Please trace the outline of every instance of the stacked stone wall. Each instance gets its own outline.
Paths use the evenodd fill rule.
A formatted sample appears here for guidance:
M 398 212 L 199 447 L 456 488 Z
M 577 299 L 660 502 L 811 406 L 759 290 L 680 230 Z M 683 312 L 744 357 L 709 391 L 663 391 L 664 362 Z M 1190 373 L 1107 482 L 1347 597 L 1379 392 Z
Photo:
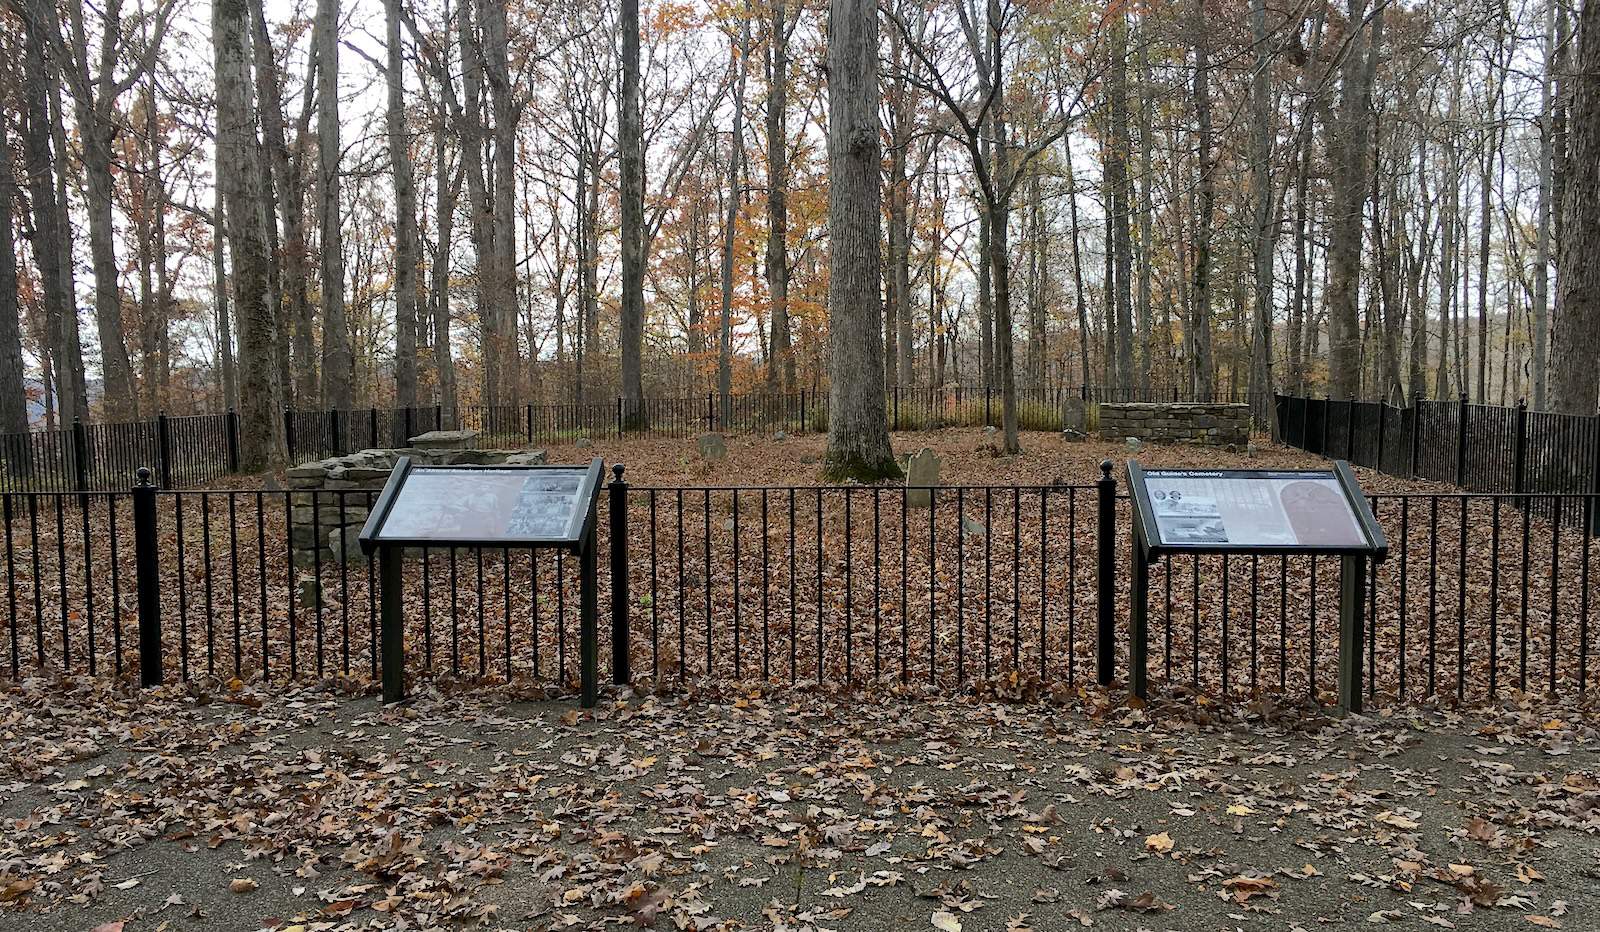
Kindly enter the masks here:
M 368 502 L 383 488 L 400 457 L 409 456 L 417 465 L 485 465 L 504 464 L 543 465 L 546 461 L 545 450 L 401 449 L 370 449 L 351 454 L 303 463 L 287 471 L 291 502 L 290 537 L 295 564 L 309 567 L 319 558 L 325 562 L 359 562 L 363 560 L 357 538 L 369 514 Z
M 1249 443 L 1251 414 L 1249 405 L 1221 403 L 1101 403 L 1098 407 L 1098 429 L 1101 440 L 1119 440 L 1134 438 L 1142 442 L 1159 443 L 1185 442 L 1216 446 L 1236 446 L 1242 449 Z

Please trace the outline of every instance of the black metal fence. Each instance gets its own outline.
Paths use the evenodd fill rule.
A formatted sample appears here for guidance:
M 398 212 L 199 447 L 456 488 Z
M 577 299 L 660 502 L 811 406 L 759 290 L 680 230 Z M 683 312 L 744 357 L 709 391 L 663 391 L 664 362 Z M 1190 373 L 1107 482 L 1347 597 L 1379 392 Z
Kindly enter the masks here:
M 726 412 L 719 396 L 647 399 L 639 417 L 629 417 L 620 398 L 599 402 L 485 406 L 382 408 L 339 410 L 284 410 L 283 427 L 289 455 L 294 462 L 376 447 L 399 448 L 419 433 L 442 429 L 479 430 L 481 445 L 511 447 L 578 439 L 635 435 L 682 437 L 710 431 L 733 433 L 826 431 L 827 394 L 803 391 L 789 394 L 743 394 L 730 396 Z M 0 491 L 112 491 L 123 487 L 138 466 L 149 465 L 160 488 L 201 488 L 239 470 L 238 415 L 224 414 L 158 417 L 145 421 L 114 424 L 74 424 L 67 429 L 0 435 Z M 896 388 L 885 395 L 891 430 L 1000 425 L 1002 393 L 993 387 Z M 1063 402 L 1073 394 L 1092 404 L 1115 401 L 1194 401 L 1193 393 L 1172 389 L 1137 391 L 1086 386 L 1018 391 L 1019 426 L 1024 430 L 1061 430 Z M 1266 397 L 1217 393 L 1207 399 L 1264 405 Z
M 599 612 L 629 619 L 628 659 L 641 687 L 700 682 L 845 685 L 889 681 L 948 691 L 973 688 L 1070 694 L 1099 675 L 1096 647 L 1110 640 L 1115 670 L 1126 675 L 1128 514 L 1126 499 L 1107 475 L 1091 485 L 938 487 L 921 503 L 916 489 L 865 486 L 736 488 L 614 486 L 601 502 Z M 380 669 L 376 569 L 355 555 L 346 521 L 369 508 L 375 492 L 174 491 L 147 487 L 112 493 L 0 493 L 4 537 L 0 586 L 0 675 L 16 678 L 38 671 L 85 672 L 134 680 L 158 669 L 169 679 L 347 680 L 358 689 L 375 685 Z M 1590 533 L 1600 497 L 1590 493 L 1371 495 L 1392 554 L 1371 576 L 1367 596 L 1368 688 L 1374 700 L 1483 701 L 1512 687 L 1571 695 L 1588 689 L 1593 648 L 1589 614 L 1600 605 Z M 1330 699 L 1336 686 L 1338 567 L 1327 558 L 1234 556 L 1163 559 L 1151 569 L 1149 627 L 1152 684 L 1170 694 L 1203 693 L 1220 701 Z M 573 687 L 577 676 L 578 585 L 575 558 L 547 552 L 437 548 L 409 554 L 404 569 L 408 676 Z
M 1347 460 L 1394 476 L 1447 482 L 1467 491 L 1497 493 L 1600 493 L 1600 417 L 1529 411 L 1523 403 L 1513 407 L 1470 404 L 1464 396 L 1456 402 L 1423 401 L 1406 409 L 1378 403 L 1279 396 L 1275 398 L 1284 442 L 1309 452 Z M 1550 518 L 1554 506 L 1546 499 L 1534 499 L 1531 505 Z M 1577 510 L 1564 509 L 1563 520 L 1573 524 L 1581 518 Z

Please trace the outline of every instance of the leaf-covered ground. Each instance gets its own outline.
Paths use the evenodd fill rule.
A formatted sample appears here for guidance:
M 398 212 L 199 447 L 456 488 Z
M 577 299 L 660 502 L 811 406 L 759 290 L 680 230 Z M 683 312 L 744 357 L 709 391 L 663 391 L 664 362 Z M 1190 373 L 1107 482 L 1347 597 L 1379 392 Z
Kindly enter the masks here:
M 293 687 L 128 694 L 91 681 L 34 678 L 0 691 L 0 928 L 48 930 L 446 928 L 1102 929 L 1322 929 L 1387 924 L 1405 928 L 1515 929 L 1600 927 L 1600 730 L 1592 713 L 1512 701 L 1467 715 L 1400 708 L 1375 719 L 1257 712 L 1203 725 L 1188 704 L 1133 710 L 1090 692 L 1066 707 L 858 692 L 838 696 L 802 691 L 715 697 L 608 695 L 592 716 L 566 700 L 536 701 L 483 690 L 443 694 L 423 685 L 402 707 Z

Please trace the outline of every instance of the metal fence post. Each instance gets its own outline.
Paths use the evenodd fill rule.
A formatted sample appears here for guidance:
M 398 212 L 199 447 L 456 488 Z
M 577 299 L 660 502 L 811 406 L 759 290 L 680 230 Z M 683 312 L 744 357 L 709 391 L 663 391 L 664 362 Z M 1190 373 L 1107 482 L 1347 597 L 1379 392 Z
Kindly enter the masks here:
M 1098 684 L 1109 686 L 1114 678 L 1115 648 L 1115 615 L 1116 567 L 1115 541 L 1116 533 L 1116 497 L 1117 483 L 1112 474 L 1113 464 L 1109 459 L 1100 463 L 1101 477 L 1097 482 L 1098 509 L 1097 544 L 1097 630 L 1096 647 Z
M 625 465 L 617 463 L 612 466 L 613 478 L 609 486 L 610 554 L 611 568 L 612 650 L 613 684 L 625 685 L 631 682 L 629 554 L 627 499 L 628 485 L 623 477 Z
M 900 390 L 897 384 L 893 389 L 893 430 L 900 431 Z
M 168 415 L 163 411 L 158 413 L 156 421 L 159 457 L 160 487 L 169 489 L 173 487 L 171 460 L 171 450 Z
M 715 430 L 716 426 L 716 422 L 714 402 L 714 397 L 712 393 L 707 393 L 707 424 L 706 431 L 711 432 Z
M 442 404 L 435 403 L 434 408 L 434 429 L 444 430 L 442 418 Z
M 1457 413 L 1457 438 L 1456 461 L 1454 483 L 1457 487 L 1464 487 L 1464 477 L 1467 455 L 1467 417 L 1468 395 L 1464 392 L 1460 394 Z
M 343 446 L 340 442 L 340 422 L 339 411 L 335 408 L 330 407 L 328 411 L 329 441 L 331 453 L 340 454 L 344 452 Z
M 1420 448 L 1421 418 L 1421 400 L 1414 400 L 1412 406 L 1408 409 L 1411 415 L 1410 447 L 1408 453 L 1408 477 L 1413 479 L 1417 477 Z
M 1321 444 L 1318 453 L 1325 457 L 1329 457 L 1329 437 L 1331 418 L 1332 400 L 1330 395 L 1325 395 L 1322 405 L 1322 415 Z
M 138 646 L 140 662 L 140 685 L 146 687 L 162 685 L 163 677 L 163 651 L 161 629 L 161 603 L 158 535 L 156 511 L 156 489 L 152 482 L 152 473 L 148 467 L 139 467 L 133 493 L 134 540 L 138 617 Z
M 1377 450 L 1374 464 L 1374 468 L 1380 472 L 1383 472 L 1383 457 L 1385 446 L 1385 427 L 1387 420 L 1387 404 L 1380 401 L 1377 408 L 1378 414 L 1378 429 Z
M 292 458 L 297 455 L 293 410 L 286 405 L 283 410 L 284 431 L 287 453 Z
M 87 439 L 87 428 L 76 415 L 73 421 L 73 446 L 75 479 L 77 487 L 80 491 L 87 491 L 89 487 L 89 451 Z
M 1600 415 L 1591 416 L 1591 435 L 1594 439 L 1590 481 L 1590 490 L 1591 496 L 1587 499 L 1586 510 L 1589 517 L 1589 530 L 1591 534 L 1600 534 Z
M 992 421 L 992 387 L 986 385 L 985 390 L 984 426 L 990 426 Z
M 1344 451 L 1344 460 L 1355 462 L 1354 452 L 1356 405 L 1355 395 L 1351 394 L 1347 401 L 1346 445 Z
M 534 430 L 533 421 L 533 405 L 528 403 L 525 410 L 526 426 L 526 440 L 530 445 L 533 441 Z
M 623 408 L 623 400 L 619 395 L 616 399 L 615 410 L 615 420 L 617 432 L 617 437 L 622 438 L 624 429 Z
M 400 440 L 399 445 L 405 445 L 409 444 L 409 438 L 414 435 L 414 407 L 408 407 L 404 411 L 404 435 Z
M 373 447 L 379 446 L 378 433 L 378 411 L 375 405 L 369 408 L 369 441 Z
M 230 473 L 238 473 L 240 464 L 239 437 L 239 425 L 237 412 L 230 406 L 225 416 L 226 421 L 228 469 Z
M 1527 405 L 1525 399 L 1519 399 L 1516 406 L 1514 418 L 1515 434 L 1513 457 L 1513 492 L 1520 494 L 1526 492 L 1526 480 L 1527 422 Z M 1519 506 L 1525 505 L 1525 502 L 1519 502 Z

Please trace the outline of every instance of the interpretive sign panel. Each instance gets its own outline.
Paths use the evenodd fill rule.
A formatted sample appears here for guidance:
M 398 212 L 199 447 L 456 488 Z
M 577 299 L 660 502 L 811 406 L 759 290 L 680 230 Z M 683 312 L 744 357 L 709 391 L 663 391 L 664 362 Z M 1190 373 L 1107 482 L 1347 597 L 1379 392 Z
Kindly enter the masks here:
M 1387 541 L 1347 462 L 1335 461 L 1330 469 L 1294 470 L 1145 469 L 1131 459 L 1127 464 L 1134 519 L 1132 575 L 1130 591 L 1130 688 L 1136 697 L 1146 696 L 1148 675 L 1148 600 L 1151 561 L 1177 554 L 1194 555 L 1197 578 L 1202 554 L 1290 555 L 1330 555 L 1340 557 L 1339 693 L 1341 709 L 1358 712 L 1362 706 L 1362 606 L 1368 562 L 1386 558 Z M 1226 613 L 1227 597 L 1225 584 L 1220 601 Z M 1101 467 L 1109 474 L 1109 461 Z
M 420 466 L 408 468 L 390 483 L 393 493 L 377 505 L 362 535 L 373 544 L 511 546 L 574 545 L 582 534 L 600 478 L 599 459 L 588 467 L 500 466 Z
M 1142 490 L 1150 502 L 1161 546 L 1224 545 L 1267 547 L 1364 548 L 1370 545 L 1334 471 L 1211 470 L 1144 470 Z
M 583 707 L 596 705 L 598 656 L 595 521 L 603 464 L 597 457 L 587 467 L 514 465 L 476 466 L 413 466 L 410 458 L 401 456 L 373 507 L 358 539 L 365 554 L 377 553 L 380 570 L 383 696 L 386 703 L 404 699 L 404 625 L 403 570 L 409 549 L 435 547 L 499 548 L 557 548 L 575 553 L 579 559 L 579 670 Z M 621 486 L 622 467 L 616 466 L 613 502 Z M 625 676 L 626 662 L 617 666 L 619 678 Z

